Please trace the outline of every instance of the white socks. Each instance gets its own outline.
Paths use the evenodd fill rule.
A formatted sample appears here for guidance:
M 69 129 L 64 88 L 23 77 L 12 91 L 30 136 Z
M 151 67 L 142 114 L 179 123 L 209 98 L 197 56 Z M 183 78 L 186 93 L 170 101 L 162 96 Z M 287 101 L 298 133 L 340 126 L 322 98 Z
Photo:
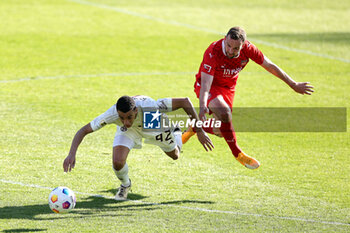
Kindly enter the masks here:
M 178 147 L 179 151 L 180 152 L 181 152 L 182 146 L 183 145 L 182 142 L 182 132 L 180 131 L 175 131 L 174 134 L 176 143 Z
M 126 162 L 124 166 L 121 170 L 117 171 L 113 166 L 113 169 L 116 175 L 121 182 L 124 187 L 126 187 L 130 186 L 130 180 L 128 174 L 128 166 Z

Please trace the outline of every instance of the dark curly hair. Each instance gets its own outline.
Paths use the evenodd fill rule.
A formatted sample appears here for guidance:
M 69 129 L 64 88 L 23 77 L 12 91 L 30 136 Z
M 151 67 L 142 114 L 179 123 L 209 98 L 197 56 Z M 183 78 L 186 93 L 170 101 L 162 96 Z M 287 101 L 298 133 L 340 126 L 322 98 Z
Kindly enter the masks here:
M 116 107 L 117 111 L 120 111 L 124 113 L 129 112 L 131 110 L 135 110 L 136 108 L 135 102 L 133 98 L 129 96 L 123 96 L 119 98 L 116 104 Z

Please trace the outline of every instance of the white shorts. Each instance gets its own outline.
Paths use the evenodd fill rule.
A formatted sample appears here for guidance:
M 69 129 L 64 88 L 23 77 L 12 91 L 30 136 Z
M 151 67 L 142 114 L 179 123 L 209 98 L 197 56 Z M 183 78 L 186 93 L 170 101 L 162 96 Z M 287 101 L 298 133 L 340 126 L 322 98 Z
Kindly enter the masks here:
M 170 152 L 174 150 L 177 144 L 176 143 L 175 136 L 173 130 L 169 130 L 162 132 L 146 132 L 139 130 L 132 128 L 134 127 L 128 128 L 125 132 L 125 128 L 117 126 L 117 131 L 114 138 L 113 147 L 118 146 L 123 146 L 127 147 L 131 150 L 133 148 L 138 149 L 142 149 L 142 138 L 145 138 L 144 142 L 149 144 L 153 144 L 158 146 L 165 152 Z

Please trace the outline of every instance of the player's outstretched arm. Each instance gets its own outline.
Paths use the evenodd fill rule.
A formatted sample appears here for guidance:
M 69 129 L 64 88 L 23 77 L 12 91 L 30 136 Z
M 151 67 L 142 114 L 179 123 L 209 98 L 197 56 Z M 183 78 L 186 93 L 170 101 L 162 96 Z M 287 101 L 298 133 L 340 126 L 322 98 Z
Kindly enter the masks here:
M 79 146 L 82 141 L 86 135 L 94 131 L 92 129 L 89 122 L 88 124 L 82 127 L 75 135 L 72 142 L 68 156 L 65 159 L 63 163 L 64 172 L 69 172 L 75 167 L 76 157 L 76 153 Z
M 174 111 L 180 108 L 183 108 L 184 110 L 190 118 L 192 120 L 194 119 L 196 123 L 199 119 L 199 118 L 194 108 L 192 103 L 189 98 L 185 97 L 187 98 L 173 98 L 172 101 L 172 110 Z M 214 146 L 211 140 L 202 128 L 195 127 L 196 133 L 197 131 L 197 136 L 199 141 L 203 146 L 206 151 L 211 150 L 215 147 Z
M 300 94 L 304 94 L 311 95 L 313 91 L 313 86 L 311 86 L 309 82 L 298 82 L 294 81 L 291 77 L 280 68 L 271 61 L 265 56 L 264 55 L 264 60 L 261 66 L 274 75 L 279 78 L 292 88 L 294 91 Z
M 209 96 L 209 91 L 211 87 L 213 80 L 214 77 L 211 75 L 201 72 L 201 86 L 199 100 L 200 105 L 199 118 L 200 120 L 205 121 L 206 119 L 205 114 L 210 112 L 208 108 L 207 103 Z

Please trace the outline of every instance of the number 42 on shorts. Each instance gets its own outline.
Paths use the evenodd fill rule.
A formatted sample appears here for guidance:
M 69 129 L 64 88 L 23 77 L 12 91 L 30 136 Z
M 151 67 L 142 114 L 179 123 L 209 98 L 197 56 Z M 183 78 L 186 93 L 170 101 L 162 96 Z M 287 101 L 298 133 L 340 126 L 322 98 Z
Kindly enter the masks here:
M 169 144 L 173 143 L 175 141 L 173 141 L 171 136 L 171 132 L 170 130 L 166 130 L 165 132 L 164 130 L 164 133 L 159 134 L 155 136 L 155 139 L 161 142 L 165 141 L 168 142 L 169 140 Z

